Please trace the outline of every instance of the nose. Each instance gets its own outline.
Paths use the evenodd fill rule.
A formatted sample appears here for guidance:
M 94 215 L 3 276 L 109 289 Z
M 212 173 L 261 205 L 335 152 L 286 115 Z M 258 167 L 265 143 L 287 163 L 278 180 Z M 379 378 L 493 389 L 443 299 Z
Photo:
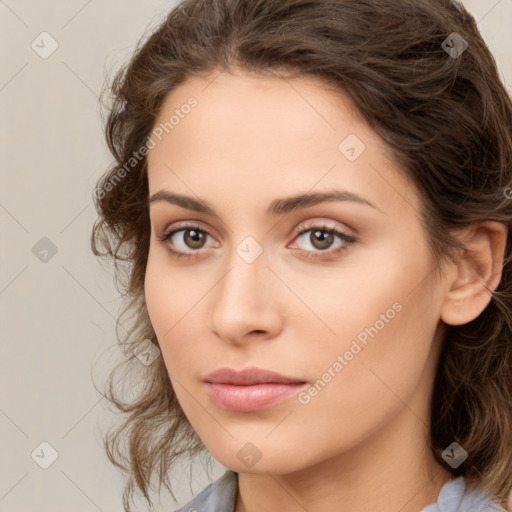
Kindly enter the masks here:
M 267 263 L 264 253 L 254 261 L 249 264 L 236 254 L 230 260 L 230 268 L 215 288 L 216 292 L 212 296 L 211 330 L 219 337 L 231 343 L 240 345 L 246 343 L 250 340 L 267 340 L 276 337 L 282 330 L 284 317 L 278 288 L 281 284 L 267 267 Z

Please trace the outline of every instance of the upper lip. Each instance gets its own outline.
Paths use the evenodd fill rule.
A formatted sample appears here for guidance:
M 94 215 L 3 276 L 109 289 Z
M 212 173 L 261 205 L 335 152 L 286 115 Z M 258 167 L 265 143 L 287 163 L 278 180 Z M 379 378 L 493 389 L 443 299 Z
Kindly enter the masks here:
M 225 368 L 221 368 L 207 375 L 204 379 L 205 382 L 238 385 L 248 385 L 264 383 L 304 384 L 306 381 L 282 375 L 275 372 L 254 367 L 245 369 L 238 371 L 227 367 Z

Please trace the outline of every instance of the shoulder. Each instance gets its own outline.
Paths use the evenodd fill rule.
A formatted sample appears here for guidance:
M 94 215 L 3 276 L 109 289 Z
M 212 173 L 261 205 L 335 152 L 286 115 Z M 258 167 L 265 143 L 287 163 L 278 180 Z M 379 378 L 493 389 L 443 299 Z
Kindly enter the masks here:
M 174 512 L 234 512 L 238 490 L 238 477 L 237 473 L 231 470 L 227 470 L 221 477 L 207 486 L 196 496 L 186 504 Z
M 469 490 L 463 477 L 460 476 L 445 483 L 439 494 L 437 502 L 426 507 L 420 512 L 507 512 L 501 506 L 496 503 L 482 490 Z

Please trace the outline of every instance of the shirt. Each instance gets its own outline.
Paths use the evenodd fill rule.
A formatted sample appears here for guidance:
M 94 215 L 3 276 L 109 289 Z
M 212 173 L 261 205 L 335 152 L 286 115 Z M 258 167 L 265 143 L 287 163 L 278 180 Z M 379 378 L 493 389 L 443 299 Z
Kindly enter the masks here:
M 424 508 L 419 512 L 507 512 L 502 507 L 492 501 L 490 497 L 482 492 L 471 491 L 467 490 L 463 476 L 460 476 L 445 483 L 439 493 L 437 502 Z M 238 473 L 228 469 L 221 477 L 206 487 L 194 498 L 175 512 L 234 512 L 238 493 Z

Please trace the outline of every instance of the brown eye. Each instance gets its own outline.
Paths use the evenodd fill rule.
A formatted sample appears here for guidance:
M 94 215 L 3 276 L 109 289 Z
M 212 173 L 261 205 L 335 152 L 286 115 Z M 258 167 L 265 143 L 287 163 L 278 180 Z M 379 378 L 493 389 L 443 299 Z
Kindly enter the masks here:
M 206 233 L 195 229 L 185 229 L 183 238 L 184 243 L 191 249 L 199 249 L 203 247 L 205 243 L 206 237 Z
M 201 249 L 203 249 L 206 245 L 208 236 L 213 239 L 209 233 L 204 230 L 194 226 L 183 227 L 171 230 L 161 236 L 159 240 L 168 248 L 170 252 L 177 256 L 184 257 L 194 257 L 199 254 Z
M 320 225 L 313 225 L 309 227 L 302 225 L 299 229 L 303 228 L 298 234 L 293 244 L 307 257 L 314 258 L 331 258 L 340 254 L 350 246 L 356 242 L 355 238 L 340 231 L 338 229 Z
M 330 247 L 334 241 L 334 235 L 331 231 L 325 230 L 311 230 L 310 239 L 312 246 L 320 250 L 324 250 Z

